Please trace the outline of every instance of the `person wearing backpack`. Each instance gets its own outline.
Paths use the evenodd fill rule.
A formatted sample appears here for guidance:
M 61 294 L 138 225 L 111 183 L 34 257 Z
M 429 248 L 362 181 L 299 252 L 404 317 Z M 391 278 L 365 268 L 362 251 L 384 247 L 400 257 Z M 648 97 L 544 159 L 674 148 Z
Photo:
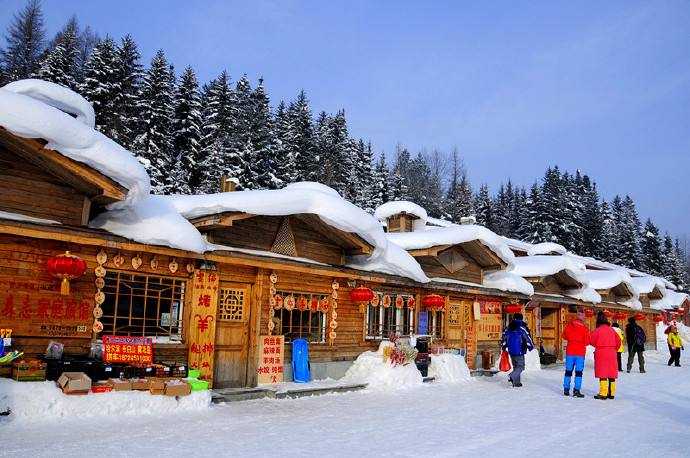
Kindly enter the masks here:
M 585 397 L 581 392 L 582 378 L 585 362 L 586 348 L 590 340 L 590 332 L 584 322 L 584 312 L 578 312 L 576 317 L 567 324 L 563 331 L 562 338 L 567 341 L 565 367 L 565 372 L 563 381 L 564 395 L 569 397 L 570 393 L 571 380 L 574 370 L 575 374 L 575 380 L 573 393 L 573 397 L 580 398 Z
M 525 368 L 525 354 L 534 349 L 532 339 L 527 326 L 523 319 L 522 314 L 516 313 L 503 333 L 501 347 L 509 353 L 513 369 L 509 376 L 509 380 L 513 387 L 522 387 L 521 374 Z
M 626 337 L 628 348 L 628 352 L 627 373 L 630 373 L 636 353 L 638 357 L 639 369 L 640 373 L 645 373 L 645 366 L 644 352 L 646 340 L 646 335 L 643 329 L 636 322 L 635 317 L 629 317 L 626 329 Z
M 680 337 L 676 326 L 672 325 L 667 338 L 668 343 L 670 352 L 670 358 L 668 362 L 668 366 L 671 366 L 674 362 L 676 367 L 681 367 L 680 362 L 681 350 L 684 350 L 682 339 Z

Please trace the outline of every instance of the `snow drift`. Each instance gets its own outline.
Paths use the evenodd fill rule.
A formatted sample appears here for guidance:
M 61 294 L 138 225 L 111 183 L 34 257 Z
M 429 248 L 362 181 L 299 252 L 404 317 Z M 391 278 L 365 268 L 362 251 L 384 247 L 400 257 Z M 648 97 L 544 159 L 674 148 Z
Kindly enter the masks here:
M 346 373 L 342 380 L 350 383 L 366 383 L 368 389 L 380 391 L 391 391 L 407 388 L 423 384 L 423 378 L 421 374 L 414 364 L 400 365 L 394 366 L 388 361 L 384 361 L 383 349 L 393 344 L 389 342 L 385 341 L 380 344 L 378 351 L 367 351 L 360 354 Z

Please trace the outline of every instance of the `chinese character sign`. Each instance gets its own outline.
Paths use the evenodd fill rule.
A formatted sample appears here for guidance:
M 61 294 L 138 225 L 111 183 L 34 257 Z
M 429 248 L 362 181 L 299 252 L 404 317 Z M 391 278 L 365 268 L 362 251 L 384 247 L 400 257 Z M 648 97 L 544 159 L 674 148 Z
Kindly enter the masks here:
M 135 366 L 150 366 L 153 362 L 153 344 L 151 338 L 122 336 L 103 335 L 103 361 L 107 363 L 124 363 Z
M 259 337 L 258 354 L 259 360 L 257 366 L 258 384 L 273 384 L 283 382 L 284 345 L 284 336 L 266 336 Z
M 188 324 L 188 337 L 189 351 L 188 360 L 190 368 L 200 370 L 201 378 L 212 383 L 213 373 L 215 334 L 217 316 L 219 285 L 219 278 L 217 272 L 206 270 L 196 270 L 194 273 L 191 300 L 190 322 Z
M 481 312 L 481 318 L 476 326 L 476 339 L 479 341 L 493 341 L 500 340 L 502 332 L 502 307 L 500 302 L 480 302 Z

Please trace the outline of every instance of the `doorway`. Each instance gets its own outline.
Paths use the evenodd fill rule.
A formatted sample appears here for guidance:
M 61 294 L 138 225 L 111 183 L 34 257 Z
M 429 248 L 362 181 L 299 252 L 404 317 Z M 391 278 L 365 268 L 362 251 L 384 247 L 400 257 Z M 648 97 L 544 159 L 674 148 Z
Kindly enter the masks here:
M 221 282 L 219 294 L 215 346 L 214 387 L 220 388 L 243 387 L 247 386 L 248 378 L 249 335 L 251 319 L 251 284 Z

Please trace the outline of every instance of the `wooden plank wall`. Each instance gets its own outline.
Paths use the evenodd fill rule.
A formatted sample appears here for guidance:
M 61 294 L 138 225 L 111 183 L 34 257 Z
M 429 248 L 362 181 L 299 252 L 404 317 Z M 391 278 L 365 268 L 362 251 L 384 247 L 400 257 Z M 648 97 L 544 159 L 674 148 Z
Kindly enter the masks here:
M 482 268 L 460 248 L 454 248 L 463 260 L 467 262 L 466 266 L 454 273 L 449 272 L 446 268 L 441 265 L 437 259 L 433 257 L 418 257 L 416 259 L 420 264 L 425 273 L 431 278 L 437 277 L 442 278 L 450 278 L 462 281 L 470 282 L 478 284 L 482 284 Z

